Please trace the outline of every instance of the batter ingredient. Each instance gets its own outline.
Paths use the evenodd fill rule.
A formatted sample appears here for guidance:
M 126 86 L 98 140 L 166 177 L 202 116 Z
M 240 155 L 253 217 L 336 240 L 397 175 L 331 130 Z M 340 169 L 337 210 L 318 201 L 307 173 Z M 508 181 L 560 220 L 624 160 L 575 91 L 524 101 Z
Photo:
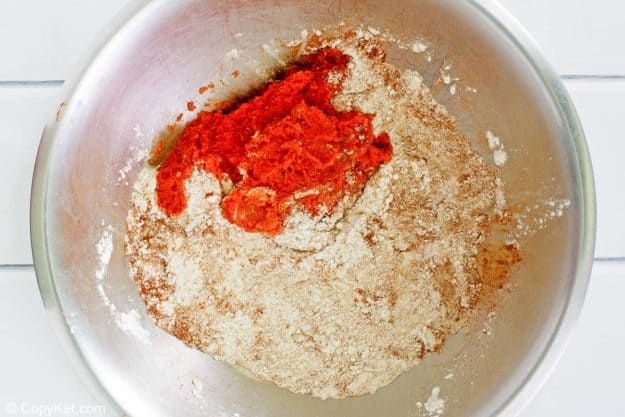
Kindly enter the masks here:
M 336 39 L 318 39 L 304 50 L 303 64 L 287 72 L 286 78 L 308 71 L 306 61 L 329 53 L 346 59 L 314 81 L 324 87 L 323 99 L 312 104 L 302 97 L 274 121 L 272 126 L 305 124 L 311 112 L 320 116 L 322 125 L 346 118 L 344 130 L 323 127 L 323 144 L 332 148 L 327 157 L 306 157 L 312 171 L 332 166 L 329 177 L 306 171 L 306 177 L 283 183 L 239 169 L 259 155 L 270 161 L 264 167 L 284 168 L 283 153 L 271 159 L 275 143 L 289 143 L 289 138 L 273 138 L 270 127 L 255 136 L 261 125 L 230 150 L 212 151 L 203 158 L 175 165 L 169 160 L 186 160 L 174 150 L 160 168 L 145 166 L 136 183 L 127 222 L 127 251 L 132 273 L 154 322 L 190 346 L 221 360 L 246 369 L 254 376 L 298 393 L 307 393 L 324 398 L 341 398 L 372 393 L 420 361 L 427 353 L 440 349 L 446 338 L 460 329 L 488 286 L 477 258 L 505 201 L 496 170 L 477 155 L 443 107 L 436 103 L 416 71 L 401 71 L 385 62 L 383 46 L 370 35 L 348 33 Z M 251 200 L 271 196 L 271 214 L 260 209 L 260 218 L 235 214 L 250 202 L 240 198 L 233 211 L 227 203 L 240 188 Z M 202 115 L 186 129 L 211 125 L 210 119 L 225 118 L 253 105 L 253 101 L 221 114 Z M 362 144 L 344 139 L 360 129 Z M 312 187 L 312 193 L 300 195 L 294 185 Z M 276 82 L 256 99 L 279 87 Z M 226 155 L 227 165 L 212 155 Z M 299 123 L 290 123 L 295 112 Z M 254 200 L 248 207 L 259 207 Z M 168 171 L 168 181 L 161 178 Z
M 430 396 L 425 403 L 418 402 L 417 405 L 420 409 L 424 409 L 424 410 L 428 417 L 439 417 L 444 413 L 446 401 L 439 397 L 440 393 L 440 387 L 437 386 L 432 389 Z
M 303 206 L 313 216 L 330 212 L 346 193 L 358 193 L 368 178 L 381 164 L 390 160 L 391 148 L 388 136 L 384 133 L 374 136 L 372 132 L 372 116 L 355 110 L 337 112 L 330 101 L 340 88 L 340 83 L 329 84 L 328 79 L 330 73 L 337 80 L 343 77 L 350 57 L 337 50 L 326 48 L 303 57 L 302 65 L 290 67 L 284 80 L 272 84 L 260 95 L 229 112 L 202 112 L 185 130 L 168 157 L 157 171 L 157 201 L 161 209 L 170 215 L 178 215 L 186 208 L 185 184 L 196 167 L 212 174 L 224 184 L 232 188 L 220 204 L 226 218 L 249 232 L 264 232 L 273 236 L 282 231 L 284 222 L 295 204 Z

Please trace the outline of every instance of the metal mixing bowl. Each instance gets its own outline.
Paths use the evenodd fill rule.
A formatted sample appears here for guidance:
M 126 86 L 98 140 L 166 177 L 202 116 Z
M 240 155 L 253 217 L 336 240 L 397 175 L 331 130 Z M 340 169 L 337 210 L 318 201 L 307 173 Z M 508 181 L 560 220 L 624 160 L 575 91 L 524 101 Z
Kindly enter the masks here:
M 31 224 L 34 261 L 43 299 L 62 340 L 85 378 L 109 409 L 134 416 L 239 416 L 243 417 L 282 416 L 418 416 L 418 401 L 426 400 L 434 386 L 440 386 L 440 396 L 446 398 L 446 416 L 490 416 L 517 413 L 538 389 L 558 359 L 582 305 L 592 261 L 595 225 L 594 190 L 589 156 L 580 123 L 565 88 L 518 23 L 492 1 L 420 0 L 347 0 L 323 1 L 293 0 L 189 0 L 167 1 L 155 0 L 145 5 L 132 2 L 132 18 L 99 50 L 76 84 L 68 84 L 68 98 L 59 119 L 47 125 L 39 150 L 32 189 Z M 510 158 L 501 173 L 508 187 L 510 202 L 524 205 L 541 204 L 552 195 L 572 200 L 564 216 L 550 220 L 549 228 L 525 239 L 524 260 L 512 278 L 516 287 L 502 302 L 493 323 L 493 337 L 479 336 L 479 332 L 453 337 L 442 353 L 434 355 L 374 395 L 343 400 L 322 400 L 294 394 L 273 385 L 253 380 L 200 352 L 186 348 L 181 342 L 156 328 L 146 314 L 135 284 L 129 279 L 124 254 L 124 225 L 132 183 L 141 164 L 132 158 L 196 95 L 198 87 L 231 71 L 233 63 L 222 60 L 233 47 L 248 55 L 257 55 L 259 46 L 273 38 L 296 38 L 303 29 L 336 24 L 343 19 L 389 30 L 406 39 L 423 39 L 431 43 L 432 61 L 410 51 L 392 50 L 388 59 L 399 66 L 419 69 L 431 86 L 444 62 L 452 64 L 451 74 L 460 78 L 463 86 L 475 87 L 479 93 L 450 95 L 447 88 L 434 88 L 435 96 L 457 116 L 460 126 L 479 148 L 479 139 L 488 128 L 501 137 Z M 142 325 L 149 333 L 149 344 L 120 328 L 119 315 L 137 309 Z M 114 246 L 108 269 L 103 268 L 96 246 L 110 224 Z

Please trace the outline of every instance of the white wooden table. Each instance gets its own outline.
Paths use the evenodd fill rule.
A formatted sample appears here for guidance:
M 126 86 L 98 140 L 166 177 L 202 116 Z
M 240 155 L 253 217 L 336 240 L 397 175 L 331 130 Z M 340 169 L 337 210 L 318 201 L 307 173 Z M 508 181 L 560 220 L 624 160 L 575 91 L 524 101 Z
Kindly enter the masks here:
M 81 59 L 92 39 L 125 4 L 127 0 L 0 0 L 0 118 L 4 127 L 0 142 L 0 237 L 0 415 L 37 415 L 38 406 L 93 406 L 86 409 L 73 409 L 73 414 L 102 415 L 97 402 L 76 378 L 47 320 L 36 285 L 29 242 L 28 209 L 31 174 L 42 126 L 58 104 L 61 85 Z M 522 417 L 589 417 L 625 417 L 624 387 L 625 367 L 625 196 L 624 181 L 625 123 L 625 1 L 612 0 L 502 0 L 503 4 L 527 27 L 560 73 L 575 100 L 589 140 L 596 175 L 598 198 L 598 236 L 595 265 L 588 296 L 579 325 L 563 358 L 545 387 L 524 413 Z M 48 415 L 68 415 L 67 410 L 53 407 Z

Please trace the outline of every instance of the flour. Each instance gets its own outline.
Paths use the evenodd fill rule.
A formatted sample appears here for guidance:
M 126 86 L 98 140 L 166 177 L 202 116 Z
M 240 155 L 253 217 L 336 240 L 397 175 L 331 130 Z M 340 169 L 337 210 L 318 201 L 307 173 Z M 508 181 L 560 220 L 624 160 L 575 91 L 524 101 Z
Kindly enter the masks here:
M 286 66 L 286 63 L 283 56 L 284 52 L 280 48 L 275 45 L 269 44 L 270 43 L 266 43 L 261 46 L 261 47 L 264 52 L 272 57 L 279 66 Z
M 568 198 L 558 198 L 552 197 L 531 205 L 527 205 L 522 213 L 515 213 L 516 227 L 516 236 L 519 237 L 531 235 L 538 231 L 546 229 L 552 221 L 563 216 L 572 203 Z
M 131 145 L 130 152 L 131 154 L 126 160 L 123 167 L 118 171 L 117 184 L 120 185 L 123 181 L 125 185 L 129 185 L 126 181 L 128 175 L 131 170 L 141 162 L 147 158 L 148 154 L 147 149 L 138 149 L 132 146 Z M 138 133 L 137 137 L 140 137 Z
M 111 225 L 107 225 L 101 233 L 100 237 L 95 246 L 98 259 L 95 275 L 98 282 L 96 288 L 104 304 L 109 310 L 116 325 L 123 331 L 134 336 L 140 341 L 147 344 L 151 343 L 149 339 L 149 332 L 141 326 L 139 312 L 133 309 L 127 312 L 119 312 L 115 304 L 112 303 L 105 290 L 105 285 L 103 281 L 105 280 L 108 267 L 113 251 L 113 229 Z M 105 221 L 102 221 L 103 226 Z
M 569 199 L 557 199 L 551 198 L 541 202 L 543 203 L 534 205 L 533 209 L 538 209 L 538 215 L 533 219 L 535 227 L 539 230 L 546 228 L 550 220 L 561 217 L 564 215 L 565 210 L 569 208 L 571 203 Z
M 230 187 L 223 188 L 215 176 L 198 169 L 186 183 L 187 207 L 179 216 L 169 217 L 161 212 L 154 198 L 156 169 L 146 166 L 138 175 L 127 220 L 126 252 L 130 262 L 130 272 L 155 323 L 190 346 L 245 370 L 261 380 L 271 381 L 296 393 L 307 393 L 323 398 L 339 398 L 373 393 L 419 362 L 427 354 L 440 348 L 448 336 L 463 327 L 482 291 L 476 255 L 498 209 L 505 205 L 504 186 L 493 167 L 484 163 L 457 128 L 453 119 L 433 98 L 417 71 L 401 71 L 383 62 L 381 46 L 370 29 L 304 46 L 306 53 L 331 44 L 351 57 L 346 78 L 331 102 L 338 111 L 358 111 L 373 114 L 374 133 L 387 132 L 393 145 L 393 159 L 371 176 L 360 195 L 348 195 L 331 211 L 323 209 L 317 217 L 296 209 L 285 224 L 285 231 L 274 237 L 244 231 L 224 218 L 219 204 Z M 444 408 L 445 401 L 433 394 L 423 407 L 434 415 Z
M 237 49 L 238 48 L 233 48 L 225 54 L 224 59 L 225 60 L 232 60 L 237 59 L 239 58 L 241 54 L 241 50 Z
M 119 312 L 118 314 L 114 314 L 116 324 L 124 332 L 133 336 L 137 339 L 146 344 L 151 344 L 149 337 L 149 331 L 142 327 L 140 314 L 135 308 L 126 312 Z
M 112 254 L 113 250 L 113 230 L 111 225 L 107 225 L 102 232 L 98 241 L 96 244 L 96 248 L 98 259 L 95 275 L 98 280 L 104 280 L 105 276 Z
M 113 236 L 112 234 L 113 230 L 111 225 L 107 225 L 101 233 L 99 239 L 96 244 L 96 252 L 98 257 L 95 275 L 97 281 L 96 288 L 104 303 L 104 305 L 110 308 L 112 312 L 116 312 L 115 306 L 111 304 L 109 298 L 104 289 L 104 282 L 113 250 Z M 102 220 L 102 224 L 104 225 L 104 220 Z
M 506 163 L 507 159 L 507 154 L 504 149 L 504 145 L 501 142 L 500 138 L 496 136 L 490 131 L 486 131 L 485 135 L 488 142 L 488 146 L 493 152 L 493 160 L 496 166 L 500 166 Z
M 193 377 L 191 381 L 192 387 L 192 393 L 196 398 L 201 399 L 203 398 L 203 385 L 200 379 L 196 377 Z
M 411 46 L 411 50 L 415 53 L 421 53 L 425 52 L 428 48 L 428 45 L 424 42 L 420 40 L 416 40 Z
M 457 77 L 453 77 L 450 72 L 452 68 L 452 64 L 447 64 L 441 68 L 440 73 L 440 79 L 444 85 L 448 86 L 449 92 L 452 96 L 456 95 L 458 88 L 457 83 L 461 80 Z
M 487 336 L 492 336 L 493 334 L 493 327 L 496 316 L 496 312 L 492 311 L 490 312 L 489 312 L 483 326 L 482 333 L 486 335 Z
M 432 389 L 430 396 L 425 403 L 418 402 L 417 404 L 418 408 L 423 409 L 428 417 L 437 417 L 442 415 L 445 409 L 446 401 L 439 397 L 440 393 L 440 388 L 437 386 Z

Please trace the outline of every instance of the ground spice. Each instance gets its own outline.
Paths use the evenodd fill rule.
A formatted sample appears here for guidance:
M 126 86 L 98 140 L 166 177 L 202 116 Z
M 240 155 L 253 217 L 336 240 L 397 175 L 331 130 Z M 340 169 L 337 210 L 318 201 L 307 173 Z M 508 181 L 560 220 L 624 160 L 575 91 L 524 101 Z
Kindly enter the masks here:
M 227 111 L 202 112 L 186 127 L 179 140 L 158 170 L 156 191 L 158 205 L 169 216 L 179 215 L 186 207 L 185 184 L 196 168 L 212 173 L 223 183 L 229 180 L 235 187 L 223 200 L 221 205 L 225 218 L 249 232 L 262 232 L 273 236 L 282 231 L 284 222 L 296 204 L 302 206 L 313 216 L 330 212 L 347 193 L 359 193 L 367 180 L 381 165 L 391 160 L 392 148 L 387 133 L 374 136 L 372 122 L 374 115 L 356 111 L 338 112 L 330 101 L 341 88 L 341 82 L 351 57 L 338 50 L 326 48 L 303 57 L 302 62 L 289 67 L 283 80 L 270 84 L 256 97 Z
M 211 82 L 199 88 L 198 92 L 201 94 L 203 94 L 209 90 L 214 90 L 215 88 L 215 86 L 213 82 Z
M 163 141 L 161 138 L 156 144 L 152 150 L 150 154 L 150 159 L 155 159 L 159 158 L 163 151 Z
M 440 350 L 448 336 L 466 326 L 475 313 L 500 288 L 506 269 L 517 262 L 516 246 L 507 231 L 517 229 L 506 217 L 504 186 L 495 168 L 477 154 L 456 126 L 452 116 L 436 102 L 417 71 L 400 70 L 384 62 L 384 49 L 370 34 L 354 32 L 300 46 L 312 54 L 330 44 L 349 56 L 346 70 L 342 67 L 345 57 L 306 58 L 328 63 L 326 75 L 312 61 L 291 69 L 283 79 L 303 84 L 295 97 L 279 94 L 294 86 L 275 82 L 254 100 L 242 105 L 224 103 L 221 111 L 206 114 L 186 131 L 187 148 L 178 148 L 179 155 L 157 169 L 148 164 L 138 175 L 127 220 L 126 250 L 132 278 L 137 282 L 148 312 L 158 326 L 194 348 L 289 390 L 325 398 L 342 398 L 373 393 L 419 362 L 427 354 Z M 353 166 L 345 175 L 348 190 L 360 181 L 353 174 L 355 165 L 375 167 L 365 150 L 348 148 L 354 144 L 336 133 L 349 129 L 356 115 L 366 121 L 373 114 L 374 133 L 387 132 L 393 143 L 393 157 L 369 177 L 357 198 L 344 197 L 329 216 L 312 217 L 303 206 L 292 211 L 281 234 L 249 233 L 223 216 L 229 211 L 253 222 L 279 218 L 281 191 L 289 184 L 312 184 L 308 170 L 292 172 L 283 168 L 288 155 L 291 169 L 306 161 L 313 171 L 326 162 L 332 169 Z M 182 198 L 182 213 L 169 217 L 156 200 L 157 178 L 169 169 L 169 183 L 184 190 L 165 190 L 164 197 Z M 342 138 L 339 143 L 327 140 L 322 129 L 314 142 L 303 142 L 312 129 L 321 129 L 332 122 L 336 126 L 329 136 Z M 422 404 L 423 412 L 439 412 L 445 404 L 436 389 L 430 399 Z M 374 146 L 376 139 L 364 135 L 363 148 L 386 156 L 391 147 Z M 162 137 L 161 154 L 167 157 L 175 131 Z M 305 99 L 313 86 L 320 86 L 313 97 L 332 97 L 333 112 L 325 99 Z M 239 207 L 223 210 L 224 200 L 239 198 Z M 295 201 L 318 194 L 298 191 L 290 199 Z M 231 188 L 215 172 L 235 182 L 234 191 L 224 195 Z M 330 186 L 343 184 L 341 175 L 331 178 Z M 563 204 L 553 201 L 550 206 L 555 215 Z M 505 250 L 510 256 L 491 256 L 494 250 Z M 277 225 L 266 222 L 261 225 L 269 230 Z M 314 161 L 305 152 L 313 152 Z

